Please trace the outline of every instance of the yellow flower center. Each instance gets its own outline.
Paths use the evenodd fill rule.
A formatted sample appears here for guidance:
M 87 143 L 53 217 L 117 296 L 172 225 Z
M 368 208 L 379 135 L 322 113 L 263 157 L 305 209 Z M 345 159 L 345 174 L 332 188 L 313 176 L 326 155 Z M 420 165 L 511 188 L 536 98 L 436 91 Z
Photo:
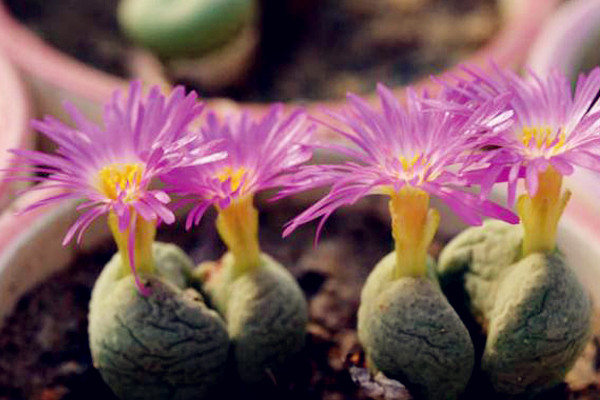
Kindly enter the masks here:
M 536 149 L 550 149 L 554 152 L 560 149 L 564 145 L 566 137 L 563 129 L 558 134 L 553 131 L 551 127 L 547 126 L 543 127 L 524 127 L 522 131 L 521 139 L 526 148 L 531 146 L 532 140 L 535 145 Z
M 410 160 L 403 156 L 399 156 L 399 159 L 405 172 L 411 172 L 413 168 L 419 159 L 420 158 L 420 154 L 418 153 L 416 154 L 415 154 L 413 158 Z
M 417 153 L 410 159 L 402 155 L 398 157 L 398 158 L 402 166 L 402 173 L 398 174 L 399 177 L 403 179 L 410 179 L 416 175 L 419 177 L 421 183 L 424 181 L 426 173 L 428 172 L 431 165 L 428 159 L 424 157 L 421 153 Z M 416 171 L 418 166 L 421 166 L 420 170 Z M 436 177 L 435 173 L 432 177 Z
M 224 182 L 229 179 L 231 179 L 230 184 L 231 182 L 231 190 L 236 191 L 240 186 L 244 177 L 246 170 L 242 167 L 238 168 L 234 170 L 233 168 L 229 167 L 225 167 L 217 177 L 220 182 Z
M 141 181 L 143 170 L 143 166 L 139 164 L 131 164 L 116 163 L 105 166 L 98 172 L 100 191 L 113 201 L 117 199 L 121 191 L 129 189 L 125 199 L 125 201 L 132 200 L 133 196 Z

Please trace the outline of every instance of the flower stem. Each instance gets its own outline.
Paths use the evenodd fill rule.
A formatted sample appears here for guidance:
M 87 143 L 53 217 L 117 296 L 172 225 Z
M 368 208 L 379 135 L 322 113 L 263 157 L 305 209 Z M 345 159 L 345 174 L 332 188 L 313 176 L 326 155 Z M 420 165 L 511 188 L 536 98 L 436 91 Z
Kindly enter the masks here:
M 556 234 L 558 223 L 572 193 L 567 189 L 561 196 L 562 175 L 551 166 L 544 171 L 538 174 L 539 187 L 536 193 L 533 197 L 526 194 L 519 197 L 517 205 L 517 210 L 522 222 L 524 233 L 522 248 L 522 255 L 526 256 L 530 254 L 539 252 L 546 253 L 554 251 L 556 244 Z
M 128 228 L 123 231 L 119 230 L 118 217 L 111 211 L 108 216 L 108 223 L 116 243 L 122 259 L 125 274 L 132 273 L 136 278 L 139 288 L 138 273 L 144 273 L 151 274 L 155 272 L 155 267 L 152 249 L 156 233 L 156 221 L 147 221 L 134 212 L 131 213 L 131 222 Z M 132 265 L 130 258 L 130 228 L 133 224 L 135 218 L 135 227 L 133 239 L 134 249 L 133 253 L 134 257 L 135 265 Z
M 437 211 L 429 208 L 429 195 L 424 191 L 407 186 L 396 192 L 392 193 L 389 207 L 392 218 L 392 234 L 395 241 L 396 263 L 394 278 L 407 277 L 426 277 L 427 250 L 437 230 L 439 223 L 439 215 Z
M 226 244 L 230 252 L 233 253 L 235 274 L 240 275 L 250 271 L 259 266 L 260 262 L 260 249 L 258 241 L 258 213 L 253 204 L 253 196 L 247 196 L 234 201 L 227 207 L 219 210 L 218 216 L 216 221 L 217 229 L 222 239 Z

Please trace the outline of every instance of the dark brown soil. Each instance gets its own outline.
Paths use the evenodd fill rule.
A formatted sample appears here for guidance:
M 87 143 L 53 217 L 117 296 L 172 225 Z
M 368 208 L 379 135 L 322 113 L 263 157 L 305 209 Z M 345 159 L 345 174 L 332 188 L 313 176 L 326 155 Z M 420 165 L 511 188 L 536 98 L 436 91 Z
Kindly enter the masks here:
M 256 62 L 247 79 L 233 86 L 209 89 L 189 80 L 181 82 L 207 96 L 225 96 L 240 100 L 262 101 L 337 98 L 344 96 L 347 91 L 363 93 L 373 90 L 377 81 L 393 85 L 409 83 L 418 77 L 438 72 L 464 58 L 492 37 L 499 25 L 499 14 L 496 0 L 260 0 L 262 12 L 260 30 L 261 39 Z M 118 0 L 4 0 L 10 10 L 50 43 L 69 54 L 108 72 L 126 77 L 128 54 L 133 46 L 120 36 L 114 14 Z M 182 81 L 176 76 L 172 76 L 173 81 Z
M 276 382 L 263 393 L 249 393 L 247 389 L 235 384 L 224 398 L 233 399 L 363 400 L 367 398 L 366 390 L 359 388 L 352 382 L 351 375 L 360 376 L 360 371 L 353 367 L 360 362 L 361 355 L 355 328 L 361 286 L 375 263 L 392 248 L 386 203 L 380 199 L 368 197 L 350 210 L 342 210 L 331 217 L 325 228 L 319 247 L 313 247 L 314 226 L 303 227 L 286 240 L 280 238 L 280 227 L 302 209 L 301 201 L 291 199 L 261 206 L 261 242 L 263 249 L 287 266 L 298 280 L 309 302 L 310 317 L 306 349 L 289 371 L 276 377 Z M 32 399 L 36 400 L 115 399 L 92 365 L 87 342 L 87 306 L 92 286 L 103 265 L 115 251 L 111 243 L 107 243 L 92 253 L 81 254 L 72 266 L 34 289 L 21 300 L 0 334 L 0 400 Z M 568 378 L 571 389 L 565 384 L 542 399 L 600 400 L 599 376 L 600 358 L 600 317 L 595 328 L 596 336 Z M 187 251 L 196 262 L 216 258 L 225 250 L 214 230 L 214 215 L 208 215 L 194 231 L 186 234 L 179 226 L 163 228 L 158 235 L 160 240 L 177 243 Z M 430 248 L 433 255 L 438 252 L 443 240 L 439 240 Z M 469 396 L 464 399 L 480 399 L 485 397 Z
M 376 209 L 366 207 L 365 211 L 333 217 L 326 228 L 319 248 L 313 248 L 314 227 L 303 228 L 284 242 L 280 237 L 281 226 L 301 209 L 290 199 L 261 212 L 261 243 L 265 252 L 270 254 L 287 266 L 297 278 L 309 301 L 311 318 L 306 350 L 291 372 L 278 377 L 277 383 L 259 398 L 320 399 L 361 399 L 344 363 L 345 355 L 356 345 L 355 316 L 359 301 L 360 287 L 373 264 L 391 249 L 392 244 L 387 222 L 382 220 Z M 116 249 L 109 243 L 89 254 L 81 254 L 70 268 L 48 280 L 22 299 L 0 333 L 0 400 L 33 399 L 37 400 L 80 399 L 115 399 L 92 365 L 87 342 L 87 307 L 92 286 L 102 267 Z M 217 258 L 225 250 L 214 230 L 214 216 L 208 215 L 193 232 L 185 233 L 181 227 L 166 227 L 159 232 L 159 240 L 176 242 L 188 252 L 196 262 Z M 225 398 L 255 398 L 234 393 Z

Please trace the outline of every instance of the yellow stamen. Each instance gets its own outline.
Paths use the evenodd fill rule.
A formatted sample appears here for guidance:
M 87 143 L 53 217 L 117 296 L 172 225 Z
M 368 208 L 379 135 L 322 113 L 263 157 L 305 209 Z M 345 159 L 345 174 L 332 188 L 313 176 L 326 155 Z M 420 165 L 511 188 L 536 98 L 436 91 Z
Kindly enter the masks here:
M 558 133 L 554 133 L 551 127 L 546 126 L 544 127 L 523 127 L 521 139 L 525 147 L 529 147 L 533 139 L 536 149 L 550 148 L 554 151 L 558 150 L 565 144 L 566 136 L 563 129 Z
M 414 155 L 414 157 L 409 161 L 406 157 L 402 156 L 399 156 L 399 159 L 405 172 L 410 172 L 420 158 L 420 154 L 418 153 Z
M 128 188 L 135 189 L 138 187 L 142 177 L 143 167 L 139 164 L 129 164 L 115 163 L 106 166 L 100 170 L 98 174 L 100 190 L 110 199 L 115 200 L 118 198 L 119 192 Z M 125 201 L 129 200 L 133 200 L 133 198 L 126 198 Z M 131 194 L 135 194 L 135 190 L 131 190 Z
M 138 274 L 143 273 L 153 273 L 155 270 L 152 248 L 156 233 L 156 225 L 155 221 L 147 221 L 132 211 L 131 219 L 136 218 L 135 222 L 135 246 L 134 251 L 135 269 Z M 111 211 L 108 216 L 108 223 L 122 258 L 123 270 L 123 275 L 131 274 L 129 251 L 129 228 L 122 231 L 119 230 L 118 221 L 118 217 Z
M 424 157 L 421 153 L 416 153 L 410 160 L 406 157 L 401 155 L 398 158 L 402 166 L 402 172 L 398 173 L 398 177 L 401 179 L 412 179 L 417 175 L 420 183 L 424 182 L 425 176 L 429 171 L 430 163 L 428 159 Z M 416 168 L 419 164 L 422 167 L 416 172 Z M 434 178 L 436 176 L 431 174 L 430 178 Z
M 407 186 L 398 191 L 391 193 L 389 207 L 392 218 L 392 234 L 395 240 L 396 262 L 395 278 L 410 276 L 415 277 L 421 277 L 426 275 L 427 250 L 437 230 L 439 223 L 439 213 L 433 209 L 429 209 L 429 195 L 422 190 Z
M 539 184 L 536 194 L 532 197 L 526 194 L 519 197 L 517 204 L 517 209 L 524 231 L 524 236 L 522 248 L 523 256 L 538 252 L 542 252 L 546 253 L 554 251 L 556 244 L 556 233 L 559 220 L 572 193 L 567 190 L 561 195 L 562 175 L 550 165 L 546 170 L 540 173 L 538 177 Z
M 234 257 L 234 268 L 237 274 L 242 274 L 252 270 L 259 266 L 260 260 L 260 249 L 258 241 L 258 213 L 253 204 L 253 197 L 249 195 L 235 200 L 227 207 L 219 210 L 216 223 L 218 231 L 221 237 Z
M 237 190 L 240 186 L 244 177 L 246 170 L 242 167 L 235 170 L 230 167 L 225 167 L 220 174 L 216 175 L 220 182 L 224 182 L 228 179 L 231 179 L 231 190 L 233 191 Z

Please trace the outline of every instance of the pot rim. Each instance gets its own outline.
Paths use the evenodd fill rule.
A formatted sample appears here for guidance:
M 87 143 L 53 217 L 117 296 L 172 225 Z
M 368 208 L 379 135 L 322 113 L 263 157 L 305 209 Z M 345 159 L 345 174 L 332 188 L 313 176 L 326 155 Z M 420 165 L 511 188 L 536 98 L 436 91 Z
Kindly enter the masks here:
M 31 104 L 28 92 L 16 69 L 8 60 L 5 54 L 0 51 L 0 94 L 0 124 L 2 131 L 0 138 L 0 206 L 6 205 L 14 191 L 15 183 L 3 179 L 7 174 L 7 169 L 14 165 L 13 157 L 7 149 L 16 148 L 22 149 L 31 147 L 34 139 L 29 126 L 29 121 L 32 114 Z
M 11 16 L 6 6 L 0 0 L 0 46 L 15 63 L 26 72 L 74 93 L 83 98 L 96 102 L 106 101 L 117 87 L 125 87 L 126 81 L 80 62 L 47 44 L 33 32 Z M 553 11 L 560 0 L 498 0 L 504 22 L 495 37 L 464 61 L 485 68 L 489 68 L 488 62 L 493 61 L 503 67 L 518 67 L 526 57 L 530 45 L 548 15 Z M 319 100 L 306 103 L 309 110 L 321 105 L 332 107 L 339 106 L 344 100 Z M 419 90 L 426 89 L 436 91 L 437 87 L 429 78 L 421 78 L 414 86 Z M 257 112 L 264 112 L 267 103 L 239 103 L 240 105 Z M 440 75 L 462 74 L 455 64 Z M 208 99 L 208 105 L 214 104 L 218 106 L 227 105 L 220 99 Z M 401 98 L 404 94 L 404 85 L 395 89 L 395 94 Z M 376 97 L 372 94 L 368 97 L 372 100 Z
M 534 71 L 540 74 L 546 74 L 555 68 L 575 78 L 573 74 L 577 62 L 582 55 L 582 51 L 589 43 L 589 38 L 600 35 L 600 2 L 587 0 L 571 0 L 558 8 L 547 21 L 542 28 L 538 38 L 533 42 L 527 63 Z

